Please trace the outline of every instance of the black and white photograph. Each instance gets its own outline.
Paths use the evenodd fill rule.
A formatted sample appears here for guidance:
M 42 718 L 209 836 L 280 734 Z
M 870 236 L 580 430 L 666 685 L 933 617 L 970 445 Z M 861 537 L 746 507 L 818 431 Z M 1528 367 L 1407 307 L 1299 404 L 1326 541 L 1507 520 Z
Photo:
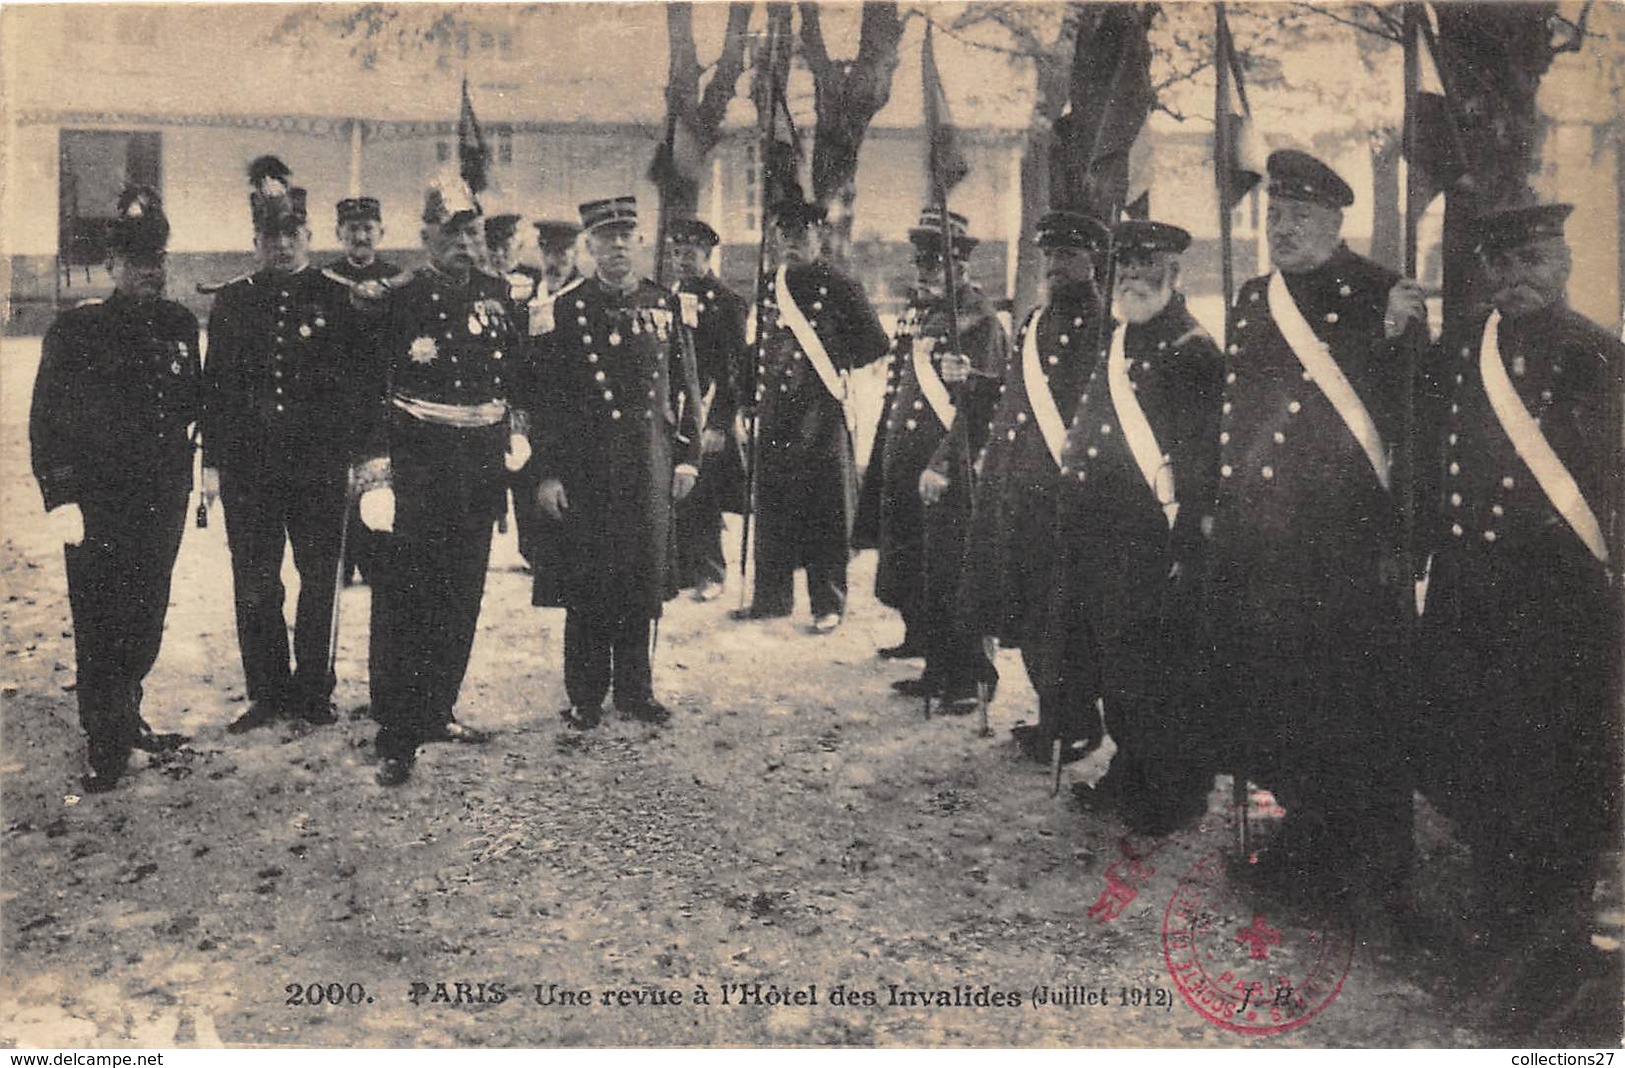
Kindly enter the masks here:
M 664 1049 L 1615 1050 L 1625 1041 L 1625 227 L 1625 7 L 1611 0 L 1352 2 L 737 0 L 435 4 L 18 3 L 0 9 L 0 588 L 0 1047 L 16 1051 Z

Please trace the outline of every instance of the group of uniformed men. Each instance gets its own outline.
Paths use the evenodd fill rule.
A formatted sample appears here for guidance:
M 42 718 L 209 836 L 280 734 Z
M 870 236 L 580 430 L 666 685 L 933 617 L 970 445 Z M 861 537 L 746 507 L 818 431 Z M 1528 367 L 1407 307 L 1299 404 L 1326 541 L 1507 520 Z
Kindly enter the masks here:
M 610 689 L 621 713 L 656 724 L 669 716 L 650 689 L 651 630 L 679 585 L 713 601 L 724 583 L 720 511 L 755 492 L 755 595 L 739 619 L 789 615 L 795 570 L 805 568 L 815 633 L 841 625 L 852 541 L 879 547 L 876 597 L 902 613 L 906 637 L 882 656 L 924 657 L 925 672 L 896 686 L 960 714 L 987 700 L 997 680 L 989 638 L 1018 648 L 1039 699 L 1039 723 L 1020 735 L 1031 756 L 1076 758 L 1110 734 L 1119 752 L 1084 804 L 1114 810 L 1134 831 L 1166 835 L 1203 813 L 1216 770 L 1268 787 L 1287 811 L 1279 836 L 1244 874 L 1301 895 L 1403 908 L 1412 861 L 1412 790 L 1455 819 L 1475 858 L 1481 926 L 1517 967 L 1581 945 L 1592 877 L 1617 835 L 1620 774 L 1616 689 L 1621 605 L 1605 504 L 1619 475 L 1618 340 L 1566 308 L 1565 206 L 1519 202 L 1478 221 L 1493 306 L 1462 335 L 1431 342 L 1421 287 L 1349 251 L 1339 234 L 1353 191 L 1319 159 L 1284 149 L 1268 160 L 1270 273 L 1240 287 L 1223 353 L 1186 308 L 1178 277 L 1190 234 L 1170 225 L 1053 211 L 1038 222 L 1048 293 L 1011 339 L 966 270 L 975 241 L 964 217 L 929 207 L 911 231 L 918 285 L 890 343 L 861 288 L 820 256 L 821 209 L 798 201 L 776 206 L 757 346 L 746 343 L 747 304 L 707 268 L 717 233 L 696 219 L 670 227 L 679 283 L 668 292 L 633 271 L 641 230 L 630 196 L 582 204 L 580 236 L 594 273 L 574 273 L 575 225 L 538 222 L 546 272 L 514 263 L 515 216 L 489 217 L 455 180 L 430 188 L 421 223 L 429 266 L 403 274 L 375 254 L 383 230 L 377 200 L 352 197 L 336 208 L 345 259 L 311 268 L 305 196 L 276 159 L 255 161 L 251 199 L 260 267 L 216 296 L 204 363 L 192 315 L 162 297 L 167 222 L 151 190 L 127 192 L 111 237 L 112 298 L 62 314 L 45 339 L 31 426 L 35 473 L 66 548 L 92 791 L 117 783 L 131 749 L 177 746 L 141 719 L 141 682 L 154 661 L 185 512 L 194 421 L 201 430 L 205 497 L 223 500 L 249 708 L 232 731 L 284 717 L 331 722 L 333 592 L 352 540 L 374 588 L 369 671 L 381 784 L 404 782 L 422 743 L 484 738 L 453 715 L 475 630 L 492 534 L 511 490 L 536 604 L 565 607 L 566 725 L 590 730 Z M 848 374 L 891 352 L 887 396 L 859 507 Z M 290 661 L 279 574 L 285 540 L 302 578 Z M 740 487 L 743 427 L 754 439 L 751 487 Z

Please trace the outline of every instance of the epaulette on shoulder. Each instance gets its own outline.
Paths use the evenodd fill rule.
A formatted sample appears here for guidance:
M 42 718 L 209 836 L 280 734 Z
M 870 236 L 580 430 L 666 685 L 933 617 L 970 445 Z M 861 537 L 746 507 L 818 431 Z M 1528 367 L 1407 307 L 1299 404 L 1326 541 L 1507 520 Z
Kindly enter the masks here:
M 74 310 L 100 306 L 104 303 L 104 298 L 96 297 L 85 299 L 76 304 Z
M 244 273 L 230 279 L 219 282 L 200 282 L 196 284 L 196 291 L 202 295 L 213 295 L 228 289 L 240 287 L 251 287 L 254 283 L 253 273 Z

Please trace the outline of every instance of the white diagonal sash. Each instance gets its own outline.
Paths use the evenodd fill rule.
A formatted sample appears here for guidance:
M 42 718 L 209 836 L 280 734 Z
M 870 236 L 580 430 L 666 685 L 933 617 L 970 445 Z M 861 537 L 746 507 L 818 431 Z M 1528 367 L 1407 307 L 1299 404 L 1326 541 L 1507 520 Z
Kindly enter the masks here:
M 922 393 L 944 429 L 951 429 L 956 415 L 956 410 L 946 386 L 930 359 L 936 343 L 936 338 L 914 336 L 911 342 L 911 357 L 915 376 Z
M 1499 347 L 1500 311 L 1493 311 L 1486 322 L 1481 342 L 1480 372 L 1490 404 L 1503 430 L 1551 503 L 1599 562 L 1608 563 L 1607 546 L 1600 524 L 1576 482 L 1522 401 L 1507 373 Z
M 1333 407 L 1366 455 L 1380 484 L 1385 490 L 1390 488 L 1390 466 L 1386 448 L 1369 412 L 1324 343 L 1315 334 L 1303 316 L 1278 270 L 1271 275 L 1267 291 L 1269 310 L 1278 328 L 1300 363 Z
M 1125 347 L 1126 326 L 1120 323 L 1114 330 L 1108 358 L 1108 386 L 1113 406 L 1123 431 L 1124 438 L 1145 481 L 1163 512 L 1170 528 L 1174 525 L 1179 506 L 1175 496 L 1174 474 L 1171 463 L 1167 461 L 1142 406 L 1138 400 L 1130 379 Z
M 781 319 L 794 336 L 823 385 L 832 397 L 841 405 L 848 430 L 855 433 L 855 418 L 848 401 L 845 375 L 835 368 L 820 337 L 795 302 L 787 283 L 787 267 L 781 264 L 775 276 L 775 295 Z
M 1047 377 L 1042 370 L 1038 349 L 1039 328 L 1045 313 L 1042 309 L 1034 314 L 1028 325 L 1023 346 L 1022 369 L 1024 389 L 1036 423 L 1054 463 L 1059 467 L 1066 436 L 1065 425 L 1056 405 Z

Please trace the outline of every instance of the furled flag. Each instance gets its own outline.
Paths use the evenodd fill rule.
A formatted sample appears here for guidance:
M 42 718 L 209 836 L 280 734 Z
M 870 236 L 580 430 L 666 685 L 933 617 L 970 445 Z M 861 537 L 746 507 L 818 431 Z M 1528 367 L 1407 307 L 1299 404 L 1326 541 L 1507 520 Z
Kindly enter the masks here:
M 1424 4 L 1414 30 L 1420 38 L 1415 45 L 1417 60 L 1417 83 L 1414 98 L 1415 112 L 1407 117 L 1414 125 L 1414 158 L 1407 161 L 1415 172 L 1412 187 L 1416 195 L 1410 207 L 1414 222 L 1440 193 L 1449 188 L 1465 174 L 1466 169 L 1455 148 L 1461 134 L 1454 128 L 1455 120 L 1433 51 L 1436 34 L 1423 28 L 1420 19 L 1432 20 L 1431 10 Z
M 933 202 L 945 204 L 948 193 L 968 174 L 970 168 L 960 144 L 958 131 L 953 122 L 946 95 L 935 60 L 932 23 L 926 22 L 921 61 L 923 82 L 924 120 L 928 138 L 927 174 L 929 185 L 928 193 Z
M 490 152 L 473 109 L 467 78 L 462 80 L 461 108 L 458 124 L 458 149 L 459 171 L 471 194 L 477 196 L 487 188 L 487 178 Z
M 1222 135 L 1215 138 L 1215 157 L 1216 177 L 1223 195 L 1227 193 L 1225 209 L 1232 209 L 1261 181 L 1266 169 L 1267 149 L 1252 120 L 1239 61 L 1222 3 L 1216 10 L 1215 62 L 1218 84 L 1218 103 L 1215 121 L 1224 123 Z
M 1120 3 L 1085 3 L 1072 69 L 1068 109 L 1055 124 L 1055 145 L 1051 166 L 1051 207 L 1087 212 L 1103 219 L 1112 218 L 1128 198 L 1130 152 L 1157 97 L 1150 79 L 1149 23 L 1153 13 L 1152 5 Z
M 705 155 L 700 142 L 681 115 L 668 117 L 670 135 L 669 140 L 662 141 L 658 147 L 647 174 L 648 179 L 659 187 L 675 181 L 698 187 L 701 179 Z
M 800 138 L 786 101 L 787 62 L 788 50 L 784 51 L 782 69 L 776 49 L 770 47 L 762 50 L 754 78 L 753 95 L 764 134 L 761 174 L 767 203 L 770 211 L 774 205 L 786 202 L 801 202 L 805 199 L 802 189 L 800 172 L 803 155 Z

